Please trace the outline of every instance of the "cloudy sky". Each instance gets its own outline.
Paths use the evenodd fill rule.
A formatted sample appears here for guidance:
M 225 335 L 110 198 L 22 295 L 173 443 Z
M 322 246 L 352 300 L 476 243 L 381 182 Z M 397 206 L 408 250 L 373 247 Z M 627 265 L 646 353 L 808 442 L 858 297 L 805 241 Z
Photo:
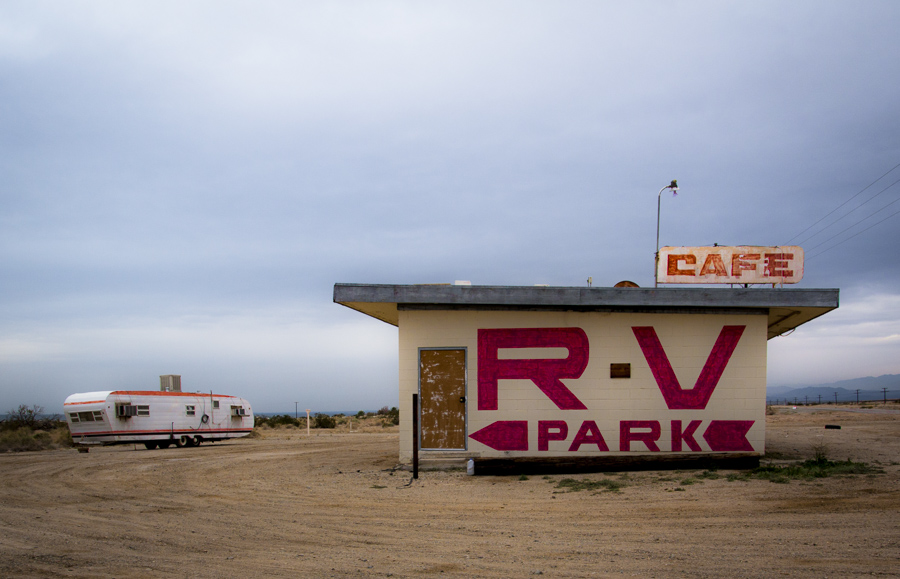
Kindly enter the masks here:
M 676 177 L 682 190 L 662 198 L 661 245 L 799 244 L 807 250 L 806 275 L 799 288 L 841 288 L 841 308 L 769 344 L 769 385 L 803 384 L 900 372 L 900 59 L 900 3 L 893 1 L 531 2 L 503 2 L 159 2 L 0 1 L 0 411 L 31 403 L 59 413 L 66 395 L 88 390 L 158 388 L 159 374 L 182 374 L 184 388 L 249 397 L 257 411 L 374 409 L 397 404 L 397 329 L 332 303 L 333 283 L 431 283 L 469 280 L 476 284 L 612 285 L 624 279 L 653 284 L 657 191 Z

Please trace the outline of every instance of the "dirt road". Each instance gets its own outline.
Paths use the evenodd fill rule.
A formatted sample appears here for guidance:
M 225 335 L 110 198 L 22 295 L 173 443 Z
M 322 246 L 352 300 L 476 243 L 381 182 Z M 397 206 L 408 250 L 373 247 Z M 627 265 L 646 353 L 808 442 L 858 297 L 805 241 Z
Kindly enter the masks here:
M 883 474 L 775 484 L 764 480 L 728 481 L 724 470 L 714 479 L 697 478 L 701 471 L 677 471 L 517 477 L 469 477 L 461 470 L 421 473 L 418 481 L 397 469 L 397 432 L 340 432 L 270 431 L 262 437 L 193 448 L 148 451 L 131 446 L 0 455 L 0 577 L 517 577 L 542 575 L 549 577 L 839 577 L 900 575 L 900 414 L 819 413 L 770 415 L 767 428 L 767 450 L 777 459 L 811 458 L 814 446 L 825 444 L 832 459 L 863 461 L 883 467 Z M 619 492 L 571 491 L 556 486 L 561 479 L 612 480 L 624 485 Z M 824 424 L 841 425 L 841 429 L 824 430 Z

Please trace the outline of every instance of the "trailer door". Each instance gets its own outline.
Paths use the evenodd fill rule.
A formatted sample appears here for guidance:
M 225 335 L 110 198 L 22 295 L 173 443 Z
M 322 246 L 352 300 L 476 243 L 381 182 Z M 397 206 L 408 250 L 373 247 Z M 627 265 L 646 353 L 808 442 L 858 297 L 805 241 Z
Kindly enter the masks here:
M 419 352 L 419 393 L 421 410 L 420 419 L 420 445 L 423 450 L 465 450 L 467 441 L 466 432 L 466 349 L 429 349 L 421 348 Z

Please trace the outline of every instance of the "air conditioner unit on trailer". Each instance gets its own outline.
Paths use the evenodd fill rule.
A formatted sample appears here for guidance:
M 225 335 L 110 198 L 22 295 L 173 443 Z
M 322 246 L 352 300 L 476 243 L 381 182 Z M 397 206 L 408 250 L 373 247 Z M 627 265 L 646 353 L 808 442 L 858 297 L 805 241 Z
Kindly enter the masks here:
M 240 406 L 232 406 L 231 408 L 231 412 L 232 416 L 239 417 L 246 416 L 246 409 Z
M 116 405 L 116 416 L 122 418 L 127 418 L 132 417 L 137 415 L 137 407 L 133 405 L 127 404 Z

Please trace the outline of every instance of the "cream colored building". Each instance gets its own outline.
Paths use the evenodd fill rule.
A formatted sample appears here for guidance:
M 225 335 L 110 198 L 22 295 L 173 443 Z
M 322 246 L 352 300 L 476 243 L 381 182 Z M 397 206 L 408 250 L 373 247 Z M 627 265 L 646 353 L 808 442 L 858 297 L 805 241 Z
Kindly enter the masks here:
M 766 342 L 838 306 L 838 289 L 578 288 L 447 285 L 378 285 L 336 284 L 333 301 L 399 327 L 400 460 L 410 462 L 416 439 L 421 457 L 475 458 L 476 464 L 503 461 L 582 464 L 710 458 L 755 459 L 765 453 Z M 413 431 L 413 395 L 418 402 L 418 429 Z

